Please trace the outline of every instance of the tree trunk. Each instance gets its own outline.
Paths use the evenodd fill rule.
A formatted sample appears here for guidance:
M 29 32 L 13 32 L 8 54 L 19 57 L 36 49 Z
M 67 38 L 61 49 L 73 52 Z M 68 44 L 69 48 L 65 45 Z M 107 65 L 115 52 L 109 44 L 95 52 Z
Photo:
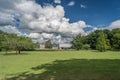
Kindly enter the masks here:
M 18 53 L 20 54 L 21 51 L 19 49 Z

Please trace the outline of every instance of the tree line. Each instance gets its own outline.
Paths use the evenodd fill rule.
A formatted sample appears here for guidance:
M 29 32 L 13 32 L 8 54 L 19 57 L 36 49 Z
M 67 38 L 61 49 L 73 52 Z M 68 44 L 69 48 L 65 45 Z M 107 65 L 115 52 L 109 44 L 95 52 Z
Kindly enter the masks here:
M 3 50 L 7 51 L 6 52 L 7 55 L 8 50 L 15 50 L 17 54 L 18 52 L 20 54 L 22 50 L 33 50 L 35 46 L 35 42 L 34 44 L 33 42 L 30 38 L 23 36 L 19 36 L 16 34 L 9 34 L 2 31 L 0 31 L 0 51 Z
M 71 41 L 72 45 L 72 49 L 73 48 L 77 50 L 84 49 L 89 49 L 98 50 L 102 52 L 106 51 L 107 50 L 118 50 L 119 52 L 120 48 L 120 28 L 116 28 L 116 29 L 109 30 L 107 29 L 101 30 L 97 30 L 88 34 L 87 36 L 83 36 L 80 34 L 73 38 L 72 43 Z
M 116 28 L 116 29 L 109 30 L 107 29 L 101 30 L 97 30 L 88 34 L 89 35 L 84 36 L 80 34 L 79 33 L 76 37 L 75 36 L 71 42 L 72 46 L 72 49 L 81 50 L 79 49 L 84 49 L 88 50 L 89 49 L 98 50 L 102 52 L 106 51 L 107 50 L 115 50 L 119 51 L 120 49 L 120 28 Z M 33 42 L 30 38 L 23 36 L 19 36 L 16 34 L 9 34 L 4 32 L 0 30 L 0 51 L 3 50 L 5 50 L 6 51 L 6 55 L 8 50 L 15 50 L 17 54 L 18 53 L 21 54 L 19 53 L 23 50 L 33 50 L 37 47 L 39 47 L 39 43 L 33 43 Z M 49 40 L 45 42 L 45 48 L 52 48 L 53 45 L 52 44 L 50 40 Z

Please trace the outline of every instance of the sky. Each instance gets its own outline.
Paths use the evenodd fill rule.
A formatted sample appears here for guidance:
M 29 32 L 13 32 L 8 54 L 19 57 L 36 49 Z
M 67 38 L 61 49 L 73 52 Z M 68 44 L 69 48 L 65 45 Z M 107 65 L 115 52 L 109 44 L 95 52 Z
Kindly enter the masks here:
M 50 39 L 52 42 L 57 43 L 69 43 L 72 39 L 72 38 L 78 34 L 86 35 L 95 30 L 100 29 L 109 29 L 120 28 L 120 0 L 0 0 L 0 30 L 2 30 L 9 33 L 14 33 L 19 35 L 23 35 L 31 38 L 35 41 L 42 43 Z
M 70 22 L 75 22 L 80 20 L 84 20 L 85 21 L 89 24 L 95 26 L 106 26 L 108 25 L 115 20 L 120 19 L 120 0 L 62 0 L 61 1 L 60 5 L 62 5 L 64 7 L 65 13 L 65 17 L 69 18 L 70 20 Z M 44 3 L 49 3 L 53 5 L 57 5 L 53 2 L 55 0 L 36 0 L 37 3 L 40 4 L 44 5 Z M 67 5 L 71 2 L 73 2 L 73 5 Z M 60 1 L 60 0 L 57 0 L 59 1 Z

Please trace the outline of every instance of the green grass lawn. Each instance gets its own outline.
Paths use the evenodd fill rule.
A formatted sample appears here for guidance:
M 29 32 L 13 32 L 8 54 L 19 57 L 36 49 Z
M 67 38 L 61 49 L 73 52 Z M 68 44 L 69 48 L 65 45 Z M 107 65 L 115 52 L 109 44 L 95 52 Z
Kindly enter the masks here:
M 16 54 L 13 52 L 12 52 L 7 55 L 6 56 L 4 52 L 0 52 L 0 80 L 120 80 L 120 52 L 109 51 L 107 52 L 99 52 L 90 50 L 86 51 L 83 50 L 79 51 L 32 51 L 24 52 L 21 54 Z

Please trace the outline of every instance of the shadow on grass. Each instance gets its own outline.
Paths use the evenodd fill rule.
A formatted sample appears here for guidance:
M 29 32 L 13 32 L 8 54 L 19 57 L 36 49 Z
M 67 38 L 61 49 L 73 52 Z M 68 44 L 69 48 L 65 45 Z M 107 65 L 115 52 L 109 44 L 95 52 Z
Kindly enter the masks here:
M 37 49 L 39 50 L 34 50 L 37 51 L 62 51 L 58 49 Z
M 9 53 L 6 54 L 6 53 L 0 55 L 8 56 L 17 55 L 28 55 L 30 53 L 22 53 L 18 54 L 20 53 L 9 52 Z
M 98 53 L 103 53 L 105 52 L 101 52 L 97 50 L 91 50 L 91 52 Z M 106 50 L 106 52 L 107 52 L 107 51 Z
M 70 60 L 59 60 L 55 61 L 51 64 L 46 64 L 30 68 L 33 70 L 37 71 L 42 69 L 46 69 L 45 70 L 44 72 L 40 74 L 36 74 L 32 73 L 30 74 L 26 73 L 22 73 L 19 75 L 18 76 L 6 79 L 7 80 L 120 80 L 120 60 L 97 60 L 93 59 L 89 60 L 85 59 L 74 59 Z

